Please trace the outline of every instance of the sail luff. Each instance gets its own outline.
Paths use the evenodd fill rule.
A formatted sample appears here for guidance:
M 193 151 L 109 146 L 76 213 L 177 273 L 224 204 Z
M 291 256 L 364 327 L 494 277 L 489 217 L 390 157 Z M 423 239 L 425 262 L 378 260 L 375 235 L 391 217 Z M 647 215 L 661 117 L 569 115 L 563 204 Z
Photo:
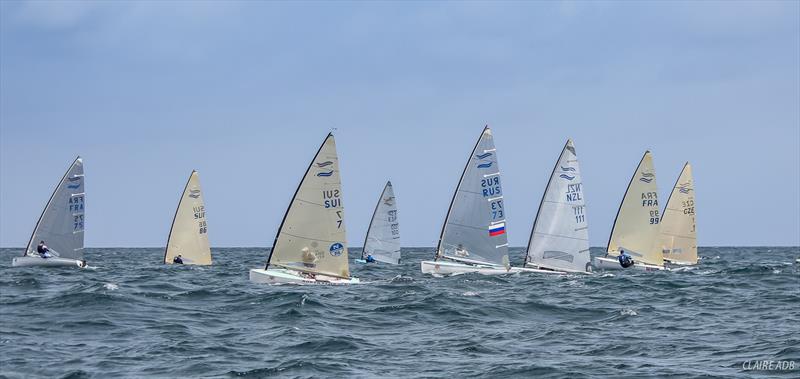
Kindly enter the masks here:
M 556 161 L 552 170 L 546 186 L 541 198 L 540 202 L 530 234 L 529 239 L 528 246 L 525 257 L 523 261 L 523 266 L 528 262 L 529 256 L 536 228 L 539 221 L 545 199 L 547 195 L 559 164 L 563 158 L 567 147 L 570 143 L 572 139 L 568 139 L 563 148 L 561 153 Z
M 197 171 L 193 170 L 186 182 L 180 199 L 174 213 L 173 218 L 168 236 L 167 243 L 165 247 L 164 258 L 164 262 L 167 263 L 167 257 L 169 249 L 170 242 L 175 225 L 176 220 L 187 189 L 191 181 L 192 175 Z
M 362 259 L 366 259 L 366 250 L 367 244 L 378 209 L 385 194 L 387 189 L 391 184 L 388 180 L 374 208 L 373 215 L 370 221 L 365 237 L 364 243 L 362 246 Z
M 437 246 L 435 260 L 438 260 L 444 254 L 441 250 L 442 241 L 445 234 L 447 224 L 449 219 L 459 190 L 462 184 L 465 175 L 469 167 L 470 162 L 472 161 L 472 157 L 475 153 L 482 139 L 484 134 L 489 127 L 486 124 L 474 146 L 470 155 L 465 164 L 461 175 L 457 185 L 453 193 L 450 204 L 447 211 L 445 219 L 443 223 L 442 228 Z
M 34 227 L 30 238 L 23 255 L 24 256 L 31 252 L 32 246 L 35 242 L 34 242 L 37 231 L 45 214 L 49 208 L 52 202 L 56 195 L 59 191 L 64 181 L 77 163 L 81 162 L 81 157 L 77 156 L 75 160 L 70 165 L 52 192 L 51 195 L 41 213 Z
M 299 191 L 302 186 L 305 179 L 312 167 L 317 157 L 320 153 L 327 142 L 327 140 L 333 136 L 333 134 L 329 133 L 320 146 L 308 166 L 301 180 L 298 185 L 294 194 L 290 201 L 274 239 L 272 247 L 265 266 L 265 270 L 269 268 L 270 262 L 273 254 L 277 246 L 278 240 L 285 223 L 287 217 L 296 198 Z

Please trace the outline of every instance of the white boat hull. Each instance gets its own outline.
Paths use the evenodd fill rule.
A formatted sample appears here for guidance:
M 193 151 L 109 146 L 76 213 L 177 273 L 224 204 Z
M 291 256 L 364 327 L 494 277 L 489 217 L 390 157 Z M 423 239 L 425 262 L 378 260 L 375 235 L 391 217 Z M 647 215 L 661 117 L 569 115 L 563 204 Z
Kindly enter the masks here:
M 423 274 L 432 274 L 447 275 L 469 273 L 479 273 L 485 275 L 500 275 L 512 273 L 511 269 L 507 269 L 501 266 L 466 264 L 447 261 L 441 260 L 443 261 L 421 261 L 421 270 Z
M 544 269 L 539 267 L 531 266 L 526 266 L 524 267 L 518 267 L 520 268 L 514 267 L 512 268 L 512 272 L 530 273 L 549 274 L 555 274 L 560 275 L 567 274 L 567 271 L 562 271 L 551 269 Z
M 633 266 L 627 268 L 623 268 L 619 263 L 619 260 L 615 257 L 611 258 L 601 257 L 593 257 L 593 264 L 596 269 L 609 271 L 614 270 L 625 270 L 648 271 L 656 271 L 663 270 L 667 269 L 663 266 L 642 263 L 640 262 L 635 262 Z
M 83 261 L 79 260 L 56 257 L 44 258 L 36 256 L 21 256 L 12 258 L 12 267 L 77 267 L 81 268 L 85 267 Z
M 345 279 L 318 274 L 313 277 L 307 276 L 298 271 L 283 269 L 251 269 L 249 275 L 250 281 L 254 283 L 265 284 L 308 284 L 312 285 L 319 284 L 333 284 L 338 285 L 359 284 L 360 280 L 356 278 Z

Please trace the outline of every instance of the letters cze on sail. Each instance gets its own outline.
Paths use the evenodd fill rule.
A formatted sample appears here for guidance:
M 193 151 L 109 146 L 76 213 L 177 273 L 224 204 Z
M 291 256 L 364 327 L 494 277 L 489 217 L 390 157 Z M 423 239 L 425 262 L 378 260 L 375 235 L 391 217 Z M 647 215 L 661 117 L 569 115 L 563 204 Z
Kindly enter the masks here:
M 377 204 L 367 232 L 362 259 L 368 254 L 373 256 L 377 261 L 394 264 L 399 264 L 401 258 L 399 225 L 397 215 L 397 205 L 396 200 L 391 182 L 387 182 L 385 187 Z
M 276 267 L 342 278 L 350 278 L 348 255 L 338 156 L 333 135 L 329 133 L 306 172 L 288 209 L 274 242 L 266 268 Z
M 58 258 L 79 260 L 83 259 L 84 240 L 85 202 L 85 195 L 83 161 L 79 156 L 72 164 L 63 177 L 54 191 L 36 225 L 25 251 L 25 255 L 38 257 L 37 248 L 39 241 L 44 241 L 50 250 L 50 254 Z
M 180 255 L 184 264 L 212 265 L 210 246 L 208 236 L 208 228 L 206 220 L 206 212 L 198 174 L 194 170 L 190 175 L 178 205 L 172 225 L 165 252 L 164 262 L 170 264 L 176 256 Z
M 467 262 L 484 263 L 509 267 L 508 249 L 505 212 L 497 155 L 493 140 L 491 129 L 485 127 L 471 154 L 458 185 L 445 221 L 437 250 L 437 259 L 444 257 Z
M 580 168 L 572 141 L 568 140 L 561 153 L 554 168 L 539 207 L 529 243 L 525 264 L 541 268 L 570 271 L 587 271 L 590 261 L 588 233 L 584 195 Z
M 667 202 L 661 221 L 661 232 L 658 247 L 663 253 L 665 260 L 679 264 L 696 264 L 698 260 L 695 215 L 694 185 L 691 165 L 687 162 L 683 168 Z
M 658 200 L 656 177 L 651 153 L 647 151 L 641 160 L 630 182 L 617 214 L 607 248 L 609 255 L 618 256 L 620 247 L 633 257 L 635 261 L 655 265 L 663 265 L 663 257 L 660 249 L 655 249 L 656 241 L 660 233 L 659 224 L 661 219 Z

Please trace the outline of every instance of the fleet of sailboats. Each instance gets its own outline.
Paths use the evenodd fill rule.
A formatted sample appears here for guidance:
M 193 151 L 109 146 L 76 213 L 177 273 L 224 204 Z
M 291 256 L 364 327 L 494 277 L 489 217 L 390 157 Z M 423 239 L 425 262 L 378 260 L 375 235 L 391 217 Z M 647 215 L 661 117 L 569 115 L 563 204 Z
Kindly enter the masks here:
M 185 186 L 176 211 L 170 231 L 164 257 L 164 264 L 170 264 L 177 263 L 199 265 L 212 265 L 210 246 L 208 236 L 208 227 L 206 219 L 206 212 L 197 171 L 193 170 Z
M 631 178 L 616 215 L 604 256 L 590 257 L 585 194 L 579 162 L 572 140 L 567 140 L 553 168 L 534 220 L 523 265 L 512 268 L 509 258 L 506 211 L 497 153 L 491 129 L 486 125 L 475 143 L 456 187 L 442 227 L 434 258 L 420 262 L 421 273 L 438 275 L 476 273 L 491 275 L 530 272 L 551 274 L 590 273 L 594 270 L 666 270 L 674 266 L 695 265 L 698 261 L 694 185 L 691 165 L 686 161 L 661 212 L 652 152 L 645 152 Z M 336 284 L 356 284 L 361 281 L 350 274 L 340 170 L 334 135 L 329 132 L 309 165 L 287 209 L 276 235 L 264 268 L 250 269 L 250 280 L 255 283 Z M 12 259 L 12 266 L 87 266 L 84 258 L 85 189 L 83 161 L 79 156 L 70 166 L 53 192 L 36 224 L 23 255 Z M 163 262 L 202 265 L 212 264 L 204 201 L 197 171 L 192 171 L 181 195 L 169 234 Z M 366 235 L 359 263 L 377 262 L 399 265 L 402 260 L 397 202 L 392 184 L 388 180 L 375 207 Z M 633 259 L 633 265 L 621 264 L 623 254 Z

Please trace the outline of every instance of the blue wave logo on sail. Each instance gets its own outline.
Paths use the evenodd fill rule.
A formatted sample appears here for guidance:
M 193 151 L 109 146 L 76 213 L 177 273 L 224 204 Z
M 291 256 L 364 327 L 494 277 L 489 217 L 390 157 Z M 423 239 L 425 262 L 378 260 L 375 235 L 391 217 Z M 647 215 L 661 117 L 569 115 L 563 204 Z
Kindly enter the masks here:
M 571 167 L 567 167 L 561 166 L 562 171 L 566 171 L 575 172 L 576 170 L 575 168 Z
M 319 177 L 328 177 L 332 176 L 334 171 L 332 170 L 327 172 L 322 172 L 315 174 Z
M 477 165 L 477 168 L 490 168 L 492 166 L 493 162 L 486 162 L 488 163 L 484 163 Z
M 562 178 L 566 179 L 571 181 L 572 180 L 576 177 L 575 176 L 571 176 L 566 174 L 560 174 L 559 176 Z
M 655 176 L 653 173 L 645 172 L 644 172 L 639 180 L 646 183 L 650 183 L 654 180 Z
M 82 178 L 78 176 L 74 177 L 72 177 L 68 178 L 68 181 L 71 182 L 71 183 L 67 185 L 67 188 L 74 189 L 76 189 L 80 187 Z
M 188 196 L 196 199 L 200 197 L 200 195 L 201 191 L 199 190 L 192 189 L 189 194 Z
M 691 187 L 690 189 L 691 183 L 692 182 L 688 182 L 684 183 L 680 183 L 678 189 L 679 187 L 679 191 L 684 194 L 689 194 L 692 189 Z
M 389 206 L 393 205 L 395 197 L 393 196 L 389 197 L 388 197 L 384 199 L 383 200 L 384 204 Z
M 344 248 L 343 244 L 337 242 L 337 243 L 332 244 L 329 249 L 330 254 L 335 257 L 337 257 L 341 256 L 344 250 Z
M 475 156 L 476 158 L 481 159 L 485 159 L 493 155 L 491 152 L 487 152 L 487 153 L 476 155 Z
M 332 165 L 334 163 L 331 161 L 327 161 L 320 163 L 316 163 L 317 167 L 322 168 Z

